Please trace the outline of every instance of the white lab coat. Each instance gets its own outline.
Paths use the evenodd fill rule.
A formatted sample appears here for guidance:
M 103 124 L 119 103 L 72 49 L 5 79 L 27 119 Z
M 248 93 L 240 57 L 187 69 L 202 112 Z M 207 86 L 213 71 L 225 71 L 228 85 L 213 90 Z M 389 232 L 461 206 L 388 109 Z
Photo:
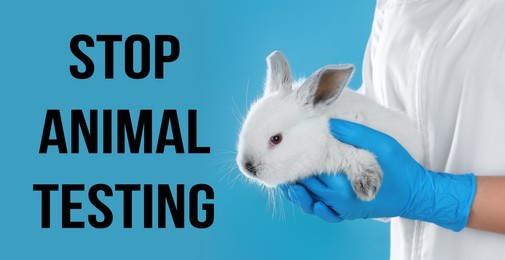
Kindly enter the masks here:
M 505 0 L 378 0 L 373 26 L 366 52 L 363 67 L 363 85 L 366 94 L 384 105 L 404 112 L 416 120 L 424 136 L 427 159 L 424 163 L 427 169 L 452 173 L 472 172 L 478 175 L 505 175 Z M 391 221 L 391 259 L 458 259 L 505 259 L 505 235 L 467 228 L 457 233 L 429 223 L 396 218 Z

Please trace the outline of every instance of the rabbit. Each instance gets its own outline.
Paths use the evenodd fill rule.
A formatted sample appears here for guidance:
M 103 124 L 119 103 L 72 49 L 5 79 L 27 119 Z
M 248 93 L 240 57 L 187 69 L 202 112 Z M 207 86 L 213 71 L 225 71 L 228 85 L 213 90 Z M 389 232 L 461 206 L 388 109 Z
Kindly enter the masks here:
M 328 122 L 330 118 L 338 118 L 362 124 L 390 135 L 405 147 L 418 162 L 423 160 L 422 139 L 414 121 L 403 114 L 386 108 L 346 87 L 354 71 L 354 66 L 349 64 L 339 65 L 328 65 L 318 70 L 306 79 L 293 82 L 288 62 L 281 52 L 275 51 L 267 57 L 267 73 L 262 97 L 252 104 L 242 125 L 238 140 L 236 162 L 241 172 L 250 179 L 268 187 L 275 187 L 280 184 L 293 182 L 310 176 L 323 173 L 342 173 L 346 174 L 357 197 L 365 201 L 373 200 L 380 187 L 384 175 L 375 157 L 371 152 L 340 142 L 331 135 Z

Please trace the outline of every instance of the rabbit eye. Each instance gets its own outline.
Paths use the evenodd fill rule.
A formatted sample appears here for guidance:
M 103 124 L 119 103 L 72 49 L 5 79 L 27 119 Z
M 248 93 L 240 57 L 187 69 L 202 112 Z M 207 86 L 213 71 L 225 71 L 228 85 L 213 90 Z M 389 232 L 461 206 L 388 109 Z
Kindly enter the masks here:
M 276 145 L 280 143 L 282 140 L 282 136 L 280 133 L 275 135 L 271 137 L 270 138 L 270 142 L 272 145 Z

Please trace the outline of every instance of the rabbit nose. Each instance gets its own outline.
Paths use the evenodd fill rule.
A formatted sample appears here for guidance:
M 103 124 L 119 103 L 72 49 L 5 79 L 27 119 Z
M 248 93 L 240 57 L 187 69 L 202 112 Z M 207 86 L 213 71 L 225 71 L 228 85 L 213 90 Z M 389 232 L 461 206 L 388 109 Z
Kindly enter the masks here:
M 246 171 L 250 173 L 254 176 L 256 176 L 256 168 L 252 162 L 250 161 L 246 161 L 244 165 L 244 167 L 246 170 Z

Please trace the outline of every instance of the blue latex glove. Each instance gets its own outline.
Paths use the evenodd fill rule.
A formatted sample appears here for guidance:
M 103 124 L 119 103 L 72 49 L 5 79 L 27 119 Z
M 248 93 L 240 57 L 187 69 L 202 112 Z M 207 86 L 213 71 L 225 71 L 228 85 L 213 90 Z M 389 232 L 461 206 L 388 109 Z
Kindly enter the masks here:
M 463 229 L 466 225 L 476 189 L 476 183 L 474 174 L 453 174 L 434 172 L 425 169 L 411 157 L 409 153 L 392 137 L 362 125 L 338 119 L 330 119 L 330 129 L 334 137 L 341 141 L 374 153 L 383 171 L 383 182 L 376 196 L 372 201 L 366 202 L 357 198 L 346 176 L 342 174 L 324 174 L 301 180 L 295 184 L 282 185 L 281 188 L 286 197 L 300 206 L 304 212 L 314 214 L 329 222 L 338 222 L 345 220 L 368 218 L 393 217 L 398 216 L 405 218 L 430 222 L 455 231 Z

